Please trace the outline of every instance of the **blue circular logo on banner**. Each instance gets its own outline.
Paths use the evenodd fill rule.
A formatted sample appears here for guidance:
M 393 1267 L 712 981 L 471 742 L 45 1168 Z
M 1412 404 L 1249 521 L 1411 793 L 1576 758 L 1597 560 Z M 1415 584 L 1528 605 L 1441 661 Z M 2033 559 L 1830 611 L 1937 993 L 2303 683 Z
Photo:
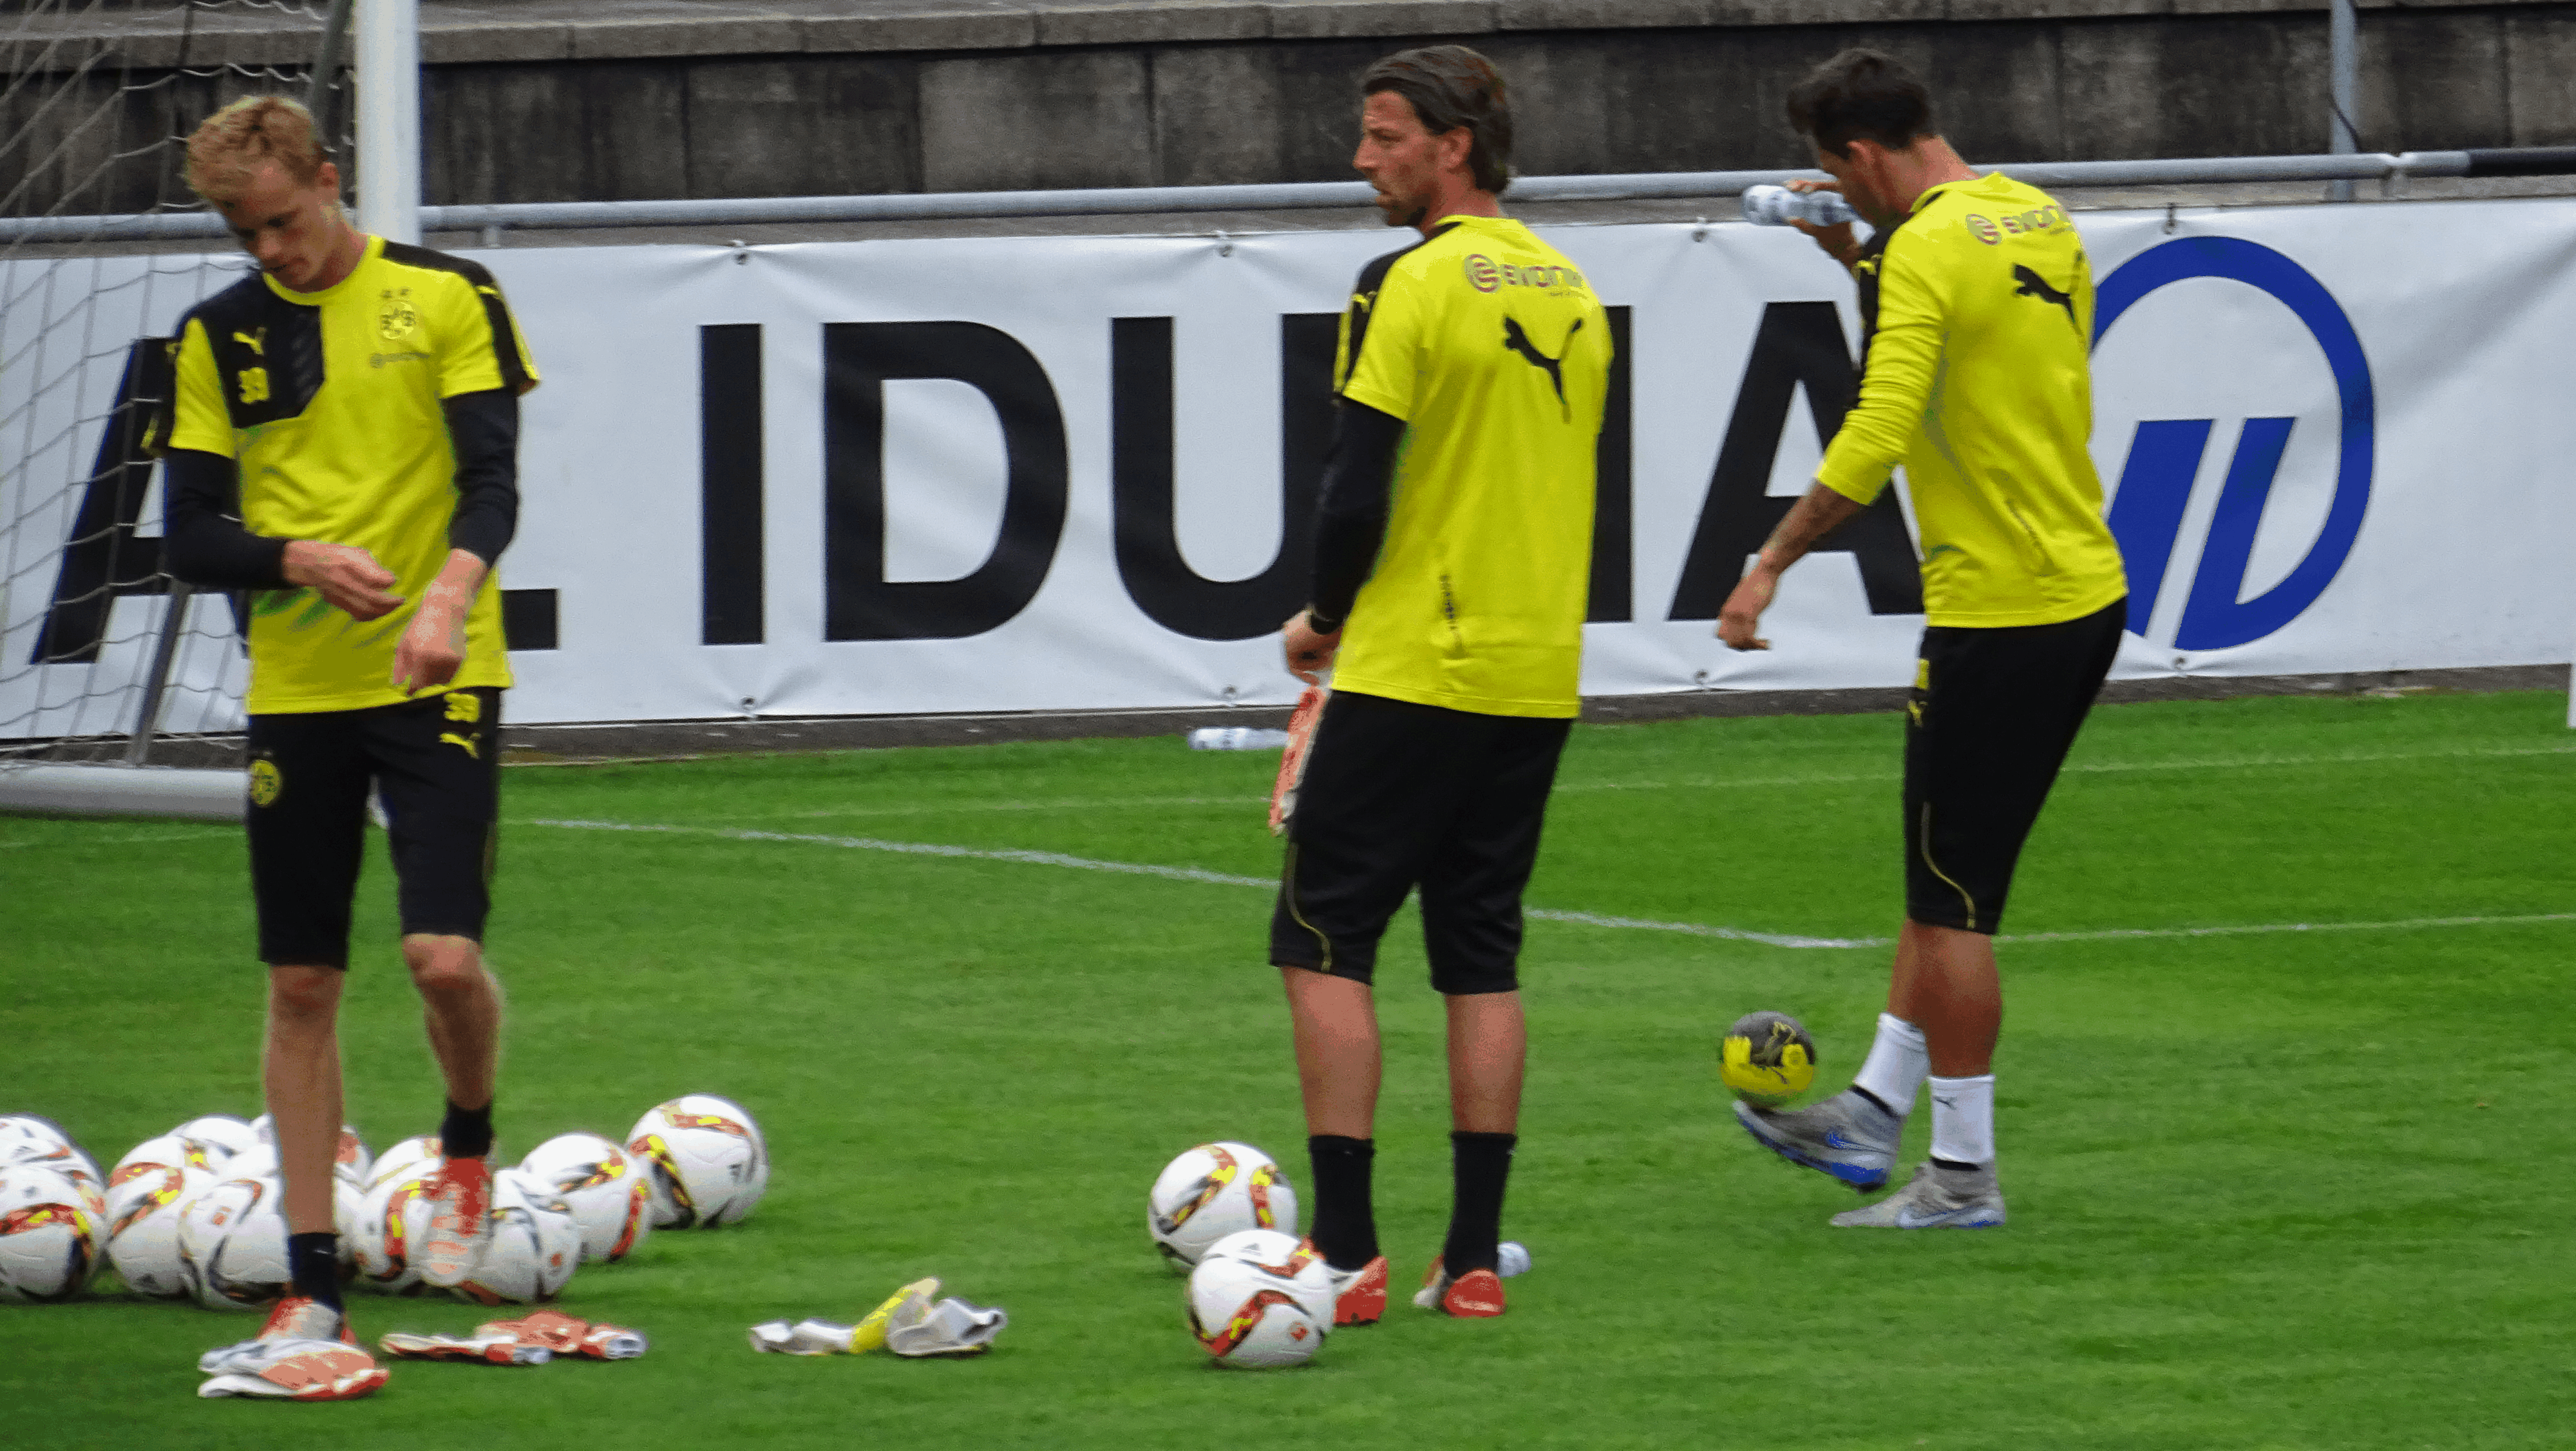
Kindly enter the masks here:
M 2294 419 L 2249 417 L 2227 477 L 2174 643 L 2183 650 L 2209 650 L 2241 645 L 2281 629 L 2317 600 L 2348 558 L 2366 513 L 2373 471 L 2375 399 L 2367 358 L 2347 316 L 2321 283 L 2283 253 L 2241 238 L 2209 237 L 2168 241 L 2124 263 L 2096 290 L 2095 346 L 2129 307 L 2169 283 L 2201 278 L 2228 279 L 2258 288 L 2291 309 L 2317 340 L 2332 371 L 2340 401 L 2339 459 L 2334 492 L 2322 529 L 2303 559 L 2279 583 L 2250 601 L 2238 599 L 2263 510 Z M 2130 630 L 2145 633 L 2213 420 L 2155 420 L 2141 423 L 2109 515 L 2131 577 Z

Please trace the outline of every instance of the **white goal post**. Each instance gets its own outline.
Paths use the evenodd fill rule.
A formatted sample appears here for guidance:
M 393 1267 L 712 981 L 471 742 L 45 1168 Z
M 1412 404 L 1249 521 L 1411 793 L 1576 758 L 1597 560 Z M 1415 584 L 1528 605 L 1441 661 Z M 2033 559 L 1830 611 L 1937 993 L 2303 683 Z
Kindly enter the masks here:
M 246 673 L 239 600 L 198 595 L 162 570 L 157 467 L 141 448 L 142 425 L 168 385 L 158 337 L 188 304 L 229 284 L 245 264 L 204 243 L 186 253 L 104 258 L 80 244 L 134 218 L 201 210 L 179 179 L 185 136 L 204 115 L 240 94 L 300 93 L 355 184 L 360 226 L 398 241 L 418 242 L 422 164 L 417 0 L 25 0 L 14 31 L 0 37 L 0 218 L 82 231 L 31 243 L 21 232 L 0 233 L 0 812 L 198 817 L 240 815 L 243 773 L 154 765 L 180 738 L 207 743 L 182 755 L 221 756 L 240 733 Z M 237 29 L 223 51 L 207 43 L 215 18 L 261 29 L 270 54 L 310 61 L 251 63 L 205 56 L 243 54 Z M 354 61 L 357 107 L 342 103 L 344 58 Z

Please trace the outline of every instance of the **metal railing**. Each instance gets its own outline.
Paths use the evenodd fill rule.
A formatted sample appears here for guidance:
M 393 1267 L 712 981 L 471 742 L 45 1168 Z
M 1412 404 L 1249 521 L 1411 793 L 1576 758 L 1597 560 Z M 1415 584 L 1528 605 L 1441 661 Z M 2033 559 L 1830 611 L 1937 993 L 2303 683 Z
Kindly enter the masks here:
M 1364 206 L 1373 194 L 1366 183 L 1342 182 L 760 198 L 644 200 L 425 206 L 418 210 L 422 232 L 936 220 L 1297 210 Z M 2576 146 L 2384 153 L 2022 163 L 1991 168 L 2043 189 L 2277 182 L 2379 181 L 2397 194 L 2409 178 L 2576 175 Z M 1542 202 L 1725 198 L 1754 186 L 1823 175 L 1811 170 L 1761 170 L 1517 178 L 1509 193 L 1514 200 Z M 66 216 L 0 220 L 0 244 L 216 238 L 226 234 L 220 217 L 203 211 L 126 216 Z

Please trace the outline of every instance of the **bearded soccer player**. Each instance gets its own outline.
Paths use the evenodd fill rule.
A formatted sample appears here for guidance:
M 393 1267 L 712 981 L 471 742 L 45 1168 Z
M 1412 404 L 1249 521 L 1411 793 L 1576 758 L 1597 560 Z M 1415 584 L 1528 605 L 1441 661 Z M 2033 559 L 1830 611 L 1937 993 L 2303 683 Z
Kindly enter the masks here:
M 1389 225 L 1419 230 L 1423 240 L 1363 268 L 1341 327 L 1335 439 L 1320 499 L 1311 605 L 1283 628 L 1288 668 L 1311 685 L 1329 667 L 1335 688 L 1313 737 L 1293 814 L 1270 945 L 1290 1002 L 1316 1195 L 1312 1241 L 1335 1276 L 1337 1325 L 1377 1321 L 1388 1283 L 1372 1214 L 1373 1121 L 1382 1068 L 1371 983 L 1380 936 L 1409 891 L 1418 888 L 1433 985 L 1446 999 L 1455 1200 L 1446 1241 L 1414 1303 L 1460 1317 L 1502 1314 L 1498 1226 L 1515 1137 L 1527 1040 L 1517 975 L 1522 905 L 1560 752 L 1578 708 L 1578 669 L 1588 578 L 1597 443 L 1612 353 L 1605 312 L 1582 272 L 1501 211 L 1513 130 L 1504 81 L 1481 54 L 1444 45 L 1391 55 L 1363 74 L 1362 138 L 1354 160 Z
M 1993 1056 L 2002 1014 L 1993 944 L 2019 854 L 2121 642 L 2126 584 L 2090 454 L 2089 344 L 2095 291 L 2083 247 L 2065 212 L 2044 193 L 1999 174 L 1978 175 L 1938 135 L 1924 86 L 1880 53 L 1851 49 L 1825 63 L 1789 93 L 1787 115 L 1875 236 L 1858 246 L 1847 227 L 1805 228 L 1858 279 L 1865 349 L 1860 399 L 1829 445 L 1814 486 L 1783 521 L 1723 607 L 1717 633 L 1735 650 L 1768 648 L 1755 632 L 1783 571 L 1887 488 L 1894 467 L 1904 465 L 1919 533 L 1928 621 L 1907 709 L 1903 791 L 1906 909 L 1876 1040 L 1852 1088 L 1814 1107 L 1781 1113 L 1738 1104 L 1743 1127 L 1773 1151 L 1868 1193 L 1888 1181 L 1905 1120 L 1928 1074 L 1933 1106 L 1931 1157 L 1896 1194 L 1832 1220 L 1855 1227 L 1991 1227 L 2006 1221 L 1995 1161 Z
M 168 560 L 174 574 L 202 587 L 249 590 L 249 847 L 262 959 L 270 966 L 263 1080 L 284 1182 L 292 1287 L 255 1340 L 207 1354 L 208 1395 L 248 1377 L 293 1382 L 306 1400 L 365 1395 L 384 1379 L 349 1333 L 340 1294 L 331 1182 L 344 1101 L 336 1028 L 371 785 L 382 801 L 399 888 L 402 955 L 420 995 L 447 1098 L 429 1234 L 412 1258 L 430 1284 L 466 1281 L 490 1236 L 488 1158 L 501 997 L 480 956 L 495 841 L 499 698 L 510 680 L 492 566 L 515 530 L 518 400 L 538 379 L 498 287 L 479 265 L 360 233 L 339 205 L 339 176 L 300 105 L 277 97 L 250 97 L 211 116 L 187 142 L 188 184 L 220 213 L 261 270 L 192 309 L 176 345 L 176 397 L 166 436 Z

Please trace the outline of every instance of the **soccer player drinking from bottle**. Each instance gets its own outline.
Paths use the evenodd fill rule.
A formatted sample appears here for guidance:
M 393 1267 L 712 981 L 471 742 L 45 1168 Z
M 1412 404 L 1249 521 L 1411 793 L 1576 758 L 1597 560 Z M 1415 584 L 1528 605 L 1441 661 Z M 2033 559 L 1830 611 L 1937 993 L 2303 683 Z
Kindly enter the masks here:
M 1861 246 L 1849 228 L 1797 224 L 1851 271 L 1859 286 L 1865 355 L 1860 397 L 1829 445 L 1813 486 L 1779 526 L 1722 609 L 1717 634 L 1735 650 L 1768 648 L 1755 632 L 1783 571 L 1878 496 L 1903 464 L 1920 537 L 1927 620 L 1907 710 L 1903 797 L 1906 909 L 1876 1040 L 1851 1090 L 1802 1111 L 1735 1107 L 1743 1126 L 1769 1149 L 1866 1192 L 1887 1182 L 1906 1118 L 1928 1074 L 1933 1104 L 1931 1157 L 1899 1192 L 1832 1222 L 1869 1228 L 1988 1227 L 2006 1220 L 1995 1164 L 1993 1055 L 2002 1013 L 1993 945 L 2020 850 L 2115 655 L 2124 629 L 2126 583 L 2089 452 L 2092 282 L 2083 246 L 2065 212 L 2044 193 L 1999 174 L 1978 175 L 1939 136 L 1924 85 L 1888 56 L 1855 48 L 1826 61 L 1789 93 L 1787 116 L 1875 236 Z
M 339 1290 L 331 1179 L 344 1097 L 336 1028 L 371 785 L 383 803 L 399 890 L 402 956 L 421 998 L 447 1098 L 429 1234 L 412 1256 L 431 1285 L 463 1283 L 490 1236 L 488 1150 L 501 1001 L 480 955 L 495 842 L 499 699 L 510 680 L 492 566 L 515 530 L 518 400 L 538 379 L 496 283 L 476 264 L 360 233 L 339 205 L 339 176 L 300 105 L 278 97 L 248 97 L 209 117 L 187 142 L 188 183 L 219 212 L 261 269 L 189 311 L 176 346 L 176 399 L 166 430 L 168 562 L 174 574 L 201 587 L 249 590 L 249 849 L 262 959 L 269 965 L 264 1082 L 284 1187 L 292 1286 L 255 1340 L 207 1354 L 208 1394 L 292 1383 L 301 1400 L 363 1396 L 384 1380 L 349 1332 Z
M 1388 224 L 1419 230 L 1422 241 L 1368 264 L 1352 289 L 1336 365 L 1337 432 L 1321 493 L 1311 605 L 1283 628 L 1288 667 L 1311 685 L 1329 667 L 1335 688 L 1313 736 L 1293 814 L 1270 942 L 1291 1009 L 1317 1200 L 1311 1238 L 1335 1274 L 1338 1324 L 1380 1319 L 1388 1280 L 1372 1214 L 1373 1124 L 1382 1064 L 1371 987 L 1379 938 L 1408 891 L 1418 888 L 1433 986 L 1446 997 L 1455 1199 L 1449 1231 L 1415 1304 L 1465 1317 L 1502 1314 L 1498 1224 L 1516 1132 L 1526 1039 L 1517 975 L 1522 902 L 1560 752 L 1575 714 L 1594 498 L 1594 454 L 1612 358 L 1605 313 L 1584 273 L 1501 212 L 1513 132 L 1505 82 L 1483 55 L 1456 45 L 1390 55 L 1362 76 L 1362 138 L 1354 159 Z

